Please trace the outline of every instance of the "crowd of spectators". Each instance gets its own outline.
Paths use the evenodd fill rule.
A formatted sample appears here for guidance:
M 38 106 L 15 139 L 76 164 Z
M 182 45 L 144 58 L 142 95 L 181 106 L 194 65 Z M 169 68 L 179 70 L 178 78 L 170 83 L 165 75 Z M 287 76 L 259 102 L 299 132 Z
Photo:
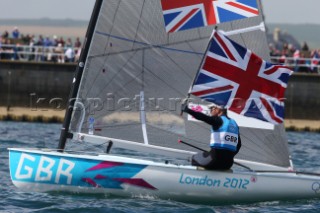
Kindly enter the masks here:
M 7 30 L 1 34 L 0 41 L 0 59 L 11 60 L 21 60 L 30 61 L 66 63 L 67 62 L 76 62 L 79 58 L 81 50 L 81 42 L 79 37 L 77 37 L 74 43 L 70 37 L 64 40 L 63 36 L 59 38 L 54 34 L 51 39 L 49 36 L 38 35 L 38 36 L 27 34 L 25 35 L 20 33 L 18 28 L 16 26 L 10 34 Z M 318 73 L 320 71 L 319 66 L 320 50 L 311 50 L 305 41 L 301 48 L 295 48 L 293 44 L 284 43 L 280 48 L 276 45 L 272 43 L 269 44 L 271 58 L 273 63 L 284 64 L 292 68 L 296 72 Z
M 53 37 L 40 35 L 36 36 L 34 35 L 28 34 L 23 35 L 16 26 L 11 33 L 4 31 L 0 36 L 0 60 L 20 60 L 27 61 L 48 62 L 65 63 L 70 62 L 74 62 L 78 61 L 80 55 L 81 49 L 81 42 L 78 36 L 74 42 L 70 37 L 65 40 L 62 36 L 58 38 L 56 35 L 51 36 Z
M 310 49 L 307 43 L 305 41 L 300 49 L 296 48 L 291 44 L 284 43 L 281 49 L 274 47 L 276 46 L 271 43 L 269 45 L 270 51 L 270 55 L 273 63 L 282 64 L 286 65 L 290 67 L 296 72 L 318 73 L 320 71 L 319 67 L 320 53 L 320 49 L 316 50 L 314 49 Z

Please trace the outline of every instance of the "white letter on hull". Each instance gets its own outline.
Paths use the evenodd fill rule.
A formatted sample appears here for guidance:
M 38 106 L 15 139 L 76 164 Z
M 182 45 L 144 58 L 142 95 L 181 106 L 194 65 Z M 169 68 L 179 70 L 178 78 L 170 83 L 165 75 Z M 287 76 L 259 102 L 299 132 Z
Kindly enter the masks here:
M 21 174 L 22 165 L 23 165 L 25 159 L 27 159 L 33 162 L 35 161 L 35 158 L 29 155 L 22 153 L 20 159 L 15 176 L 18 179 L 27 179 L 32 177 L 32 173 L 33 171 L 31 167 L 25 166 L 24 168 L 27 172 L 28 170 L 27 174 Z
M 54 165 L 55 161 L 49 158 L 42 156 L 41 156 L 39 164 L 36 175 L 35 180 L 38 181 L 50 181 L 52 176 L 52 168 Z M 47 174 L 47 176 L 46 177 L 42 177 L 40 176 L 42 172 Z M 45 167 L 43 167 L 44 162 L 50 163 Z
M 64 159 L 61 159 L 59 164 L 55 180 L 55 184 L 56 183 L 58 184 L 60 180 L 60 176 L 63 175 L 65 175 L 67 178 L 67 184 L 71 184 L 72 178 L 72 174 L 69 172 L 74 168 L 75 164 L 75 163 L 72 162 Z M 64 170 L 63 169 L 63 165 L 65 164 L 69 166 Z

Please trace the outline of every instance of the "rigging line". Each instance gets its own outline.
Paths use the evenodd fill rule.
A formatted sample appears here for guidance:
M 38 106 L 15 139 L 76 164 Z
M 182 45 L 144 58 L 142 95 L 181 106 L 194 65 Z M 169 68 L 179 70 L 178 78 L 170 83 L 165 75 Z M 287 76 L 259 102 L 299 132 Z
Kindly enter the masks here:
M 155 45 L 152 45 L 146 49 L 155 49 L 159 48 L 160 50 L 163 49 L 162 52 L 164 54 L 183 72 L 189 77 L 192 78 L 188 73 L 184 71 L 184 69 L 169 56 L 164 50 L 169 50 L 167 49 L 173 50 L 186 52 L 185 50 L 181 50 L 170 48 L 162 48 L 161 46 Z M 204 53 L 199 53 L 195 52 L 191 45 L 190 46 L 190 42 L 195 41 L 202 40 L 204 39 L 199 36 L 201 38 L 191 40 L 189 41 L 185 41 L 168 44 L 169 45 L 184 43 L 185 43 L 194 51 L 192 52 L 198 54 L 196 55 L 201 55 L 202 58 Z M 107 54 L 107 56 L 114 54 L 120 54 L 124 52 L 131 52 L 132 50 L 127 51 L 117 52 L 118 53 Z M 138 42 L 135 40 L 131 40 L 134 44 L 136 43 L 140 44 L 143 42 Z M 136 51 L 140 50 L 144 50 L 147 48 L 139 48 L 134 50 L 136 50 Z M 104 56 L 104 54 L 102 55 L 91 56 L 91 57 L 95 57 Z M 145 45 L 147 45 L 147 43 L 142 43 Z M 112 37 L 110 34 L 109 38 Z M 189 53 L 190 53 L 190 51 L 186 51 Z M 167 37 L 169 37 L 168 35 Z M 129 39 L 128 41 L 130 41 Z M 155 48 L 156 47 L 158 48 Z
M 177 134 L 172 132 L 172 131 L 165 130 L 165 129 L 154 126 L 154 125 L 149 124 L 148 123 L 149 127 L 162 131 L 163 132 L 169 133 L 167 134 L 172 135 L 182 137 L 189 140 L 196 142 L 198 143 L 196 144 L 199 144 L 209 146 L 209 143 L 201 141 L 191 138 L 189 138 L 185 136 L 181 136 L 181 134 Z M 153 130 L 148 131 L 150 132 Z
M 169 55 L 163 48 L 158 48 L 160 49 L 158 50 L 162 50 L 162 53 L 167 56 L 170 61 L 171 61 L 184 73 L 189 77 L 192 78 L 189 73 L 185 72 L 183 68 L 174 60 Z M 92 58 L 107 56 L 115 55 L 117 54 L 121 54 L 129 52 L 132 52 L 133 50 L 131 49 L 132 50 L 121 51 L 116 53 L 100 54 L 102 55 L 89 56 Z M 194 41 L 202 40 L 204 39 L 195 39 L 193 40 L 180 42 L 169 44 L 168 45 L 184 43 L 188 45 L 190 48 L 190 49 L 194 50 L 191 45 L 190 43 Z M 146 51 L 144 50 L 151 49 L 159 49 L 155 46 L 151 46 L 147 48 L 141 48 L 133 49 L 137 52 L 141 50 Z M 204 53 L 198 53 L 197 54 L 200 58 L 201 56 L 202 58 Z M 134 40 L 133 41 L 134 43 L 138 43 Z
M 129 124 L 118 124 L 106 125 L 108 124 L 104 125 L 99 125 L 95 127 L 99 128 L 107 128 L 109 129 L 121 127 L 135 126 L 139 127 L 142 125 L 139 123 L 131 123 Z
M 124 41 L 132 43 L 139 44 L 146 47 L 143 47 L 135 49 L 136 50 L 149 49 L 162 49 L 172 51 L 189 54 L 198 55 L 203 55 L 203 53 L 190 51 L 186 50 L 179 49 L 167 47 L 171 45 L 176 45 L 181 44 L 187 42 L 187 41 L 180 41 L 178 42 L 160 45 L 157 45 L 149 44 L 145 42 L 134 41 L 134 40 L 118 36 L 114 36 L 114 35 L 97 31 L 95 32 L 100 35 L 109 37 Z M 209 38 L 205 37 L 199 37 L 201 38 L 192 39 L 188 40 L 189 43 L 190 42 L 195 41 L 206 40 Z M 125 50 L 120 52 L 114 53 L 109 53 L 112 54 L 120 54 L 124 52 L 133 51 L 131 50 Z M 93 56 L 91 57 L 94 57 L 104 56 L 106 54 L 102 54 Z

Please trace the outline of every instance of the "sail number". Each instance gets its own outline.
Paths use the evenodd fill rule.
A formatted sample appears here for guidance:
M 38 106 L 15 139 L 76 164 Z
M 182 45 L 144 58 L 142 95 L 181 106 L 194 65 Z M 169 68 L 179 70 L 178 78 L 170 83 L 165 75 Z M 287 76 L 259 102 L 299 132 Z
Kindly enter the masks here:
M 67 184 L 71 184 L 72 178 L 72 174 L 71 172 L 75 165 L 75 163 L 65 159 L 54 159 L 43 156 L 34 156 L 22 153 L 15 173 L 15 179 L 23 180 L 28 181 L 34 181 L 54 183 L 61 184 L 62 181 Z

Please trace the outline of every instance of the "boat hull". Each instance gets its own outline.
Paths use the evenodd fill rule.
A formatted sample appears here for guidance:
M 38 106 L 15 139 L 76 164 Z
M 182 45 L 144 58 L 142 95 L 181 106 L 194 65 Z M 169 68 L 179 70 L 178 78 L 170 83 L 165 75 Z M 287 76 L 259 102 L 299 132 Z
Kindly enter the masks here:
M 78 155 L 49 151 L 33 150 L 9 149 L 10 172 L 12 181 L 15 186 L 25 191 L 52 192 L 65 192 L 84 193 L 105 194 L 119 196 L 142 197 L 151 197 L 191 202 L 212 203 L 229 203 L 295 199 L 314 198 L 320 197 L 320 176 L 292 173 L 263 172 L 225 171 L 218 171 L 200 170 L 192 166 L 182 166 L 136 159 L 111 155 Z

